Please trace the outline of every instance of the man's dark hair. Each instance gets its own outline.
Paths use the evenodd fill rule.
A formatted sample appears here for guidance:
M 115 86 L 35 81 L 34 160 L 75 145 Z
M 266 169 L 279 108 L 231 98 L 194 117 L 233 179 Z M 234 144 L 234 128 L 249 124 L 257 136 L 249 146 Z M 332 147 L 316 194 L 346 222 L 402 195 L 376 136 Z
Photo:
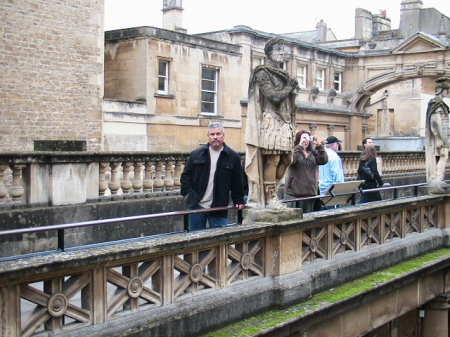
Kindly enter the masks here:
M 363 147 L 367 142 L 368 139 L 373 139 L 371 137 L 367 137 L 363 139 L 362 143 Z

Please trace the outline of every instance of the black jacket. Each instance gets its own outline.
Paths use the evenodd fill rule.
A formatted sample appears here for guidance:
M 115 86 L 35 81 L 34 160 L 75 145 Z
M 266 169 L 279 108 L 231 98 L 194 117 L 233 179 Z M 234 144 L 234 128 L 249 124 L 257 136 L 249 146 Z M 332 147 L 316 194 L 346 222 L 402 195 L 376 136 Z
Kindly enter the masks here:
M 379 174 L 377 167 L 376 159 L 377 158 L 373 157 L 367 160 L 360 160 L 359 164 L 358 171 L 357 179 L 360 180 L 366 180 L 365 181 L 362 187 L 364 189 L 368 189 L 375 188 L 378 186 L 384 185 L 382 179 Z M 369 167 L 373 174 L 374 178 L 372 179 L 364 174 L 362 167 L 362 166 L 367 163 L 368 163 L 368 167 Z
M 241 159 L 239 154 L 224 143 L 224 147 L 219 156 L 214 180 L 213 199 L 211 207 L 221 207 L 228 206 L 230 202 L 230 195 L 233 204 L 244 204 L 244 194 Z M 191 207 L 197 204 L 202 198 L 206 190 L 209 178 L 210 166 L 209 143 L 204 146 L 195 150 L 191 153 L 181 176 L 181 194 L 184 196 L 188 195 L 187 202 L 187 207 Z M 219 217 L 227 217 L 227 211 L 215 212 L 214 216 Z

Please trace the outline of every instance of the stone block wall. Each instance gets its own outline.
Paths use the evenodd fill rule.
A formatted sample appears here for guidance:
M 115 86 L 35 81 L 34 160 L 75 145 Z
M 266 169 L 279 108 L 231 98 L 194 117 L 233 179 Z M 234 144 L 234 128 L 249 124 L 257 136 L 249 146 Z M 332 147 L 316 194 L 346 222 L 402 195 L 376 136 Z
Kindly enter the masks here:
M 103 28 L 104 0 L 90 1 L 22 0 L 24 1 L 0 1 L 0 56 L 2 89 L 0 93 L 0 151 L 18 151 L 33 150 L 33 140 L 86 140 L 88 150 L 101 150 L 101 129 L 103 89 L 103 51 L 104 47 Z

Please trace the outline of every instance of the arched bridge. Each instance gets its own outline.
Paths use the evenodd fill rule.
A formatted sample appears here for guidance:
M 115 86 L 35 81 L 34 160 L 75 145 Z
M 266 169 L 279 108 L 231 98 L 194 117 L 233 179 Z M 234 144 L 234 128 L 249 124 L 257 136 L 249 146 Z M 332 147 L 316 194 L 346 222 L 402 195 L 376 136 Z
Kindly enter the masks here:
M 418 32 L 389 52 L 383 53 L 376 53 L 360 56 L 354 60 L 355 63 L 352 70 L 347 75 L 355 78 L 348 83 L 359 83 L 352 98 L 352 103 L 350 106 L 352 110 L 362 112 L 372 95 L 379 90 L 391 84 L 409 79 L 424 77 L 438 77 L 450 74 L 450 46 L 431 36 L 423 33 Z

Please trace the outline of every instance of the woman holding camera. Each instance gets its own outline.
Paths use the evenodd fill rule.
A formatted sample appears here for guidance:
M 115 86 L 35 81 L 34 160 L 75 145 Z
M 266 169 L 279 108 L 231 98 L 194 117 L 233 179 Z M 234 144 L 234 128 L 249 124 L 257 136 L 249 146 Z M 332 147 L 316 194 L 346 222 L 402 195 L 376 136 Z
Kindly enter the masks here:
M 293 157 L 293 162 L 289 168 L 285 183 L 284 194 L 284 199 L 289 199 L 314 196 L 318 195 L 318 165 L 325 165 L 328 161 L 328 156 L 322 143 L 318 141 L 317 136 L 311 136 L 310 132 L 305 130 L 301 130 L 296 134 L 294 143 L 295 147 Z M 286 203 L 288 207 L 293 208 L 297 207 L 302 208 L 304 213 L 313 211 L 316 199 L 299 201 L 297 206 L 295 201 Z

